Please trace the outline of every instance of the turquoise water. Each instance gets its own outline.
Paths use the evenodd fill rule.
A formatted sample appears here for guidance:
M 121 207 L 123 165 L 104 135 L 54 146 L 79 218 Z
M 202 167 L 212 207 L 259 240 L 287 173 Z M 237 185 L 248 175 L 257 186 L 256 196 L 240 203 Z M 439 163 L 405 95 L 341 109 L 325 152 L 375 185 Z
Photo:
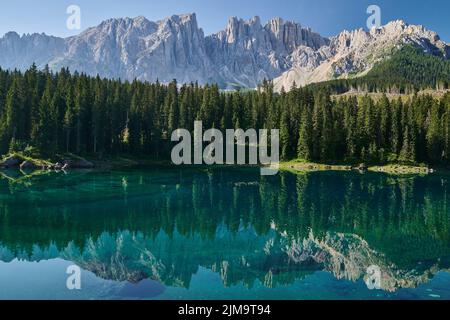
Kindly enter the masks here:
M 322 172 L 296 175 L 285 172 L 273 177 L 261 177 L 258 169 L 226 168 L 209 169 L 169 168 L 159 167 L 151 169 L 135 169 L 127 171 L 48 173 L 28 176 L 16 171 L 2 172 L 0 183 L 0 299 L 331 299 L 450 299 L 450 176 L 432 175 L 425 177 L 390 177 L 380 173 Z M 80 290 L 69 290 L 66 285 L 68 277 L 67 268 L 74 265 L 80 268 Z M 368 285 L 369 269 L 375 267 L 379 272 L 377 286 Z

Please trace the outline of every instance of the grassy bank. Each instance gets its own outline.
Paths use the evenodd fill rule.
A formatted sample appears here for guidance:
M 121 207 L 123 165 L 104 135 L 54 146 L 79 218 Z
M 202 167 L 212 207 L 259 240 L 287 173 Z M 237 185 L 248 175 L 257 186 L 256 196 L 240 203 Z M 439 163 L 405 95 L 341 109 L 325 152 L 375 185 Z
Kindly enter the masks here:
M 436 170 L 431 170 L 426 166 L 413 166 L 409 165 L 393 164 L 374 166 L 360 167 L 362 166 L 348 165 L 336 165 L 320 164 L 308 162 L 298 161 L 290 161 L 288 162 L 280 162 L 280 168 L 281 170 L 297 172 L 304 172 L 327 171 L 344 171 L 361 170 L 363 167 L 365 171 L 376 172 L 399 175 L 405 175 L 418 174 L 423 175 L 428 174 Z

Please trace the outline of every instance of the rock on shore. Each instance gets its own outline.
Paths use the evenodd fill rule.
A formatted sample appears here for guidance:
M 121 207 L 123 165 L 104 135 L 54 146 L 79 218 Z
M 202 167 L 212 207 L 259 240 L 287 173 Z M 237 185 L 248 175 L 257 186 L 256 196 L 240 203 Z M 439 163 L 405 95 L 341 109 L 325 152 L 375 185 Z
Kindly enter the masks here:
M 0 168 L 9 169 L 34 170 L 46 170 L 44 169 L 53 170 L 57 170 L 80 169 L 91 169 L 95 167 L 93 163 L 82 158 L 74 160 L 65 160 L 61 162 L 54 164 L 37 160 L 33 160 L 27 159 L 21 156 L 13 155 L 0 162 Z

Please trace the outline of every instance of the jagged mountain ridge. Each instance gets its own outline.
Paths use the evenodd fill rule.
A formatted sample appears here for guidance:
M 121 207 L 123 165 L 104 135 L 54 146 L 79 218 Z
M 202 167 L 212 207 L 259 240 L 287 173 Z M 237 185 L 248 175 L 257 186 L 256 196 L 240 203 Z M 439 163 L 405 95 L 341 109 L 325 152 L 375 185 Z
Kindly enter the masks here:
M 409 25 L 402 21 L 394 21 L 381 28 L 367 32 L 361 29 L 351 32 L 345 31 L 332 38 L 326 38 L 297 23 L 275 18 L 263 25 L 259 17 L 245 20 L 232 17 L 223 31 L 206 36 L 198 25 L 195 14 L 174 15 L 154 23 L 143 17 L 110 19 L 75 36 L 64 39 L 43 34 L 19 35 L 13 31 L 0 38 L 0 64 L 1 68 L 25 70 L 34 62 L 42 69 L 47 63 L 53 71 L 67 66 L 70 70 L 110 78 L 168 82 L 175 78 L 180 83 L 197 81 L 201 84 L 216 83 L 222 88 L 248 87 L 253 89 L 264 79 L 273 79 L 277 90 L 290 88 L 294 82 L 299 85 L 366 74 L 376 62 L 386 58 L 396 49 L 405 44 L 413 44 L 432 54 L 450 58 L 450 47 L 435 33 L 421 26 Z

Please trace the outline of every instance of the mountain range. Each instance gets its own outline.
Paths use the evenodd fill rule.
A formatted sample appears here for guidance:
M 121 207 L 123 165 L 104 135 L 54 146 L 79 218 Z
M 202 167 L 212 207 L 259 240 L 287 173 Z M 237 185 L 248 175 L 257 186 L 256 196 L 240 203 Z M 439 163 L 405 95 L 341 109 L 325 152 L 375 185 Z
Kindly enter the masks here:
M 9 32 L 0 39 L 0 68 L 25 70 L 34 63 L 40 68 L 47 66 L 56 71 L 63 67 L 90 75 L 128 80 L 157 81 L 166 83 L 176 79 L 179 84 L 196 81 L 200 84 L 217 83 L 222 89 L 255 88 L 263 79 L 273 80 L 276 90 L 289 89 L 293 84 L 302 85 L 335 79 L 357 77 L 367 74 L 377 63 L 386 60 L 405 45 L 413 45 L 428 54 L 446 59 L 450 59 L 450 45 L 441 40 L 437 33 L 417 25 L 410 25 L 400 20 L 391 22 L 377 29 L 344 31 L 333 37 L 325 37 L 297 23 L 277 18 L 271 19 L 264 25 L 258 16 L 247 20 L 231 17 L 225 30 L 206 36 L 198 24 L 195 14 L 174 15 L 154 23 L 143 17 L 110 19 L 73 37 L 62 38 L 40 34 L 26 34 L 21 36 L 15 32 Z

